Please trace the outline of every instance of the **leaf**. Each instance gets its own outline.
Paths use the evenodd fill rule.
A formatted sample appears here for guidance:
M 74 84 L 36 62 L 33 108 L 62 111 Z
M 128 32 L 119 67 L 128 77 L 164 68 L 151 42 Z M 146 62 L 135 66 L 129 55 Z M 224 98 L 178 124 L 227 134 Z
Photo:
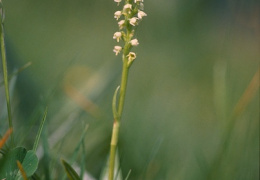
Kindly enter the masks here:
M 23 168 L 27 176 L 29 177 L 33 175 L 37 169 L 38 165 L 38 159 L 36 155 L 33 150 L 29 150 L 31 151 L 28 151 L 22 163 Z M 21 173 L 19 172 L 17 176 L 17 180 L 23 180 Z
M 19 169 L 18 170 L 17 164 L 17 160 L 21 162 L 23 162 L 23 161 L 25 157 L 27 152 L 25 148 L 21 147 L 16 147 L 18 148 L 13 149 L 6 154 L 6 156 L 2 157 L 4 158 L 0 160 L 1 167 L 0 172 L 0 179 L 15 179 L 15 178 L 17 174 Z
M 19 163 L 21 162 L 17 160 L 17 164 L 20 171 L 24 180 L 28 180 L 26 173 L 21 163 Z
M 28 151 L 24 148 L 22 147 L 18 147 L 14 149 L 13 149 L 6 154 L 1 160 L 0 158 L 0 179 L 8 179 L 12 180 L 14 179 L 19 180 L 23 180 L 23 178 L 21 174 L 17 165 L 17 161 L 21 162 L 23 168 L 28 177 L 32 176 L 36 170 L 38 166 L 38 159 L 36 155 L 32 150 Z
M 80 180 L 80 178 L 76 172 L 65 160 L 61 160 L 64 167 L 67 175 L 70 180 Z
M 117 104 L 116 106 L 117 102 L 117 97 L 118 91 L 120 87 L 121 86 L 118 86 L 115 91 L 113 96 L 112 105 L 113 115 L 114 119 L 118 120 L 118 115 L 119 117 L 117 110 Z

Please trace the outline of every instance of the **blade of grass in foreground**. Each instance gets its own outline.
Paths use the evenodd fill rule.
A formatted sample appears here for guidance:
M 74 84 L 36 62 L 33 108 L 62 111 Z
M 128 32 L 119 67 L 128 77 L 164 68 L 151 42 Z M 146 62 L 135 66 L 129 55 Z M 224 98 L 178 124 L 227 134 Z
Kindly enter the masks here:
M 126 180 L 128 180 L 130 176 L 132 170 L 130 169 L 125 179 Z
M 89 125 L 87 124 L 86 124 L 81 136 L 80 140 L 77 145 L 73 152 L 72 157 L 69 161 L 70 164 L 73 164 L 75 161 L 79 153 L 80 147 L 82 147 L 83 154 L 82 159 L 82 161 L 85 161 L 85 153 L 84 155 L 85 148 L 82 146 L 84 146 L 84 142 L 85 138 Z M 84 162 L 81 162 L 81 167 L 84 167 Z M 66 178 L 66 175 L 64 175 L 62 179 L 63 180 L 67 179 Z M 81 169 L 84 173 L 84 169 L 82 168 Z
M 81 144 L 82 146 L 82 153 L 81 162 L 81 166 L 80 179 L 83 179 L 84 175 L 85 165 L 85 160 L 86 156 L 85 151 L 85 146 L 84 139 Z
M 5 89 L 6 101 L 7 105 L 8 115 L 9 128 L 12 129 L 13 129 L 12 119 L 11 112 L 10 98 L 9 93 L 8 73 L 7 70 L 6 52 L 4 37 L 4 28 L 3 24 L 4 18 L 4 12 L 3 8 L 2 1 L 0 0 L 0 35 L 0 40 L 2 64 L 4 80 Z M 14 142 L 12 132 L 11 135 L 11 149 L 14 145 Z
M 36 138 L 33 146 L 33 151 L 36 152 L 39 142 L 40 136 L 41 135 L 45 120 L 46 120 L 47 113 L 47 109 L 46 107 L 43 118 L 40 125 Z
M 76 172 L 65 160 L 61 160 L 64 167 L 67 175 L 70 180 L 80 180 L 80 178 Z

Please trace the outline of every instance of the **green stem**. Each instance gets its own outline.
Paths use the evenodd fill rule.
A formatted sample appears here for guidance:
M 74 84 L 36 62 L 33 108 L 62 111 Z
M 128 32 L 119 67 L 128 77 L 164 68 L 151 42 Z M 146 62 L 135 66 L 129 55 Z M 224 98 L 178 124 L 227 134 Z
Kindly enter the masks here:
M 129 68 L 128 66 L 126 57 L 125 56 L 123 57 L 124 59 L 123 67 L 122 76 L 120 88 L 120 94 L 119 98 L 118 111 L 118 121 L 120 122 L 123 110 L 125 98 L 126 91 L 127 85 L 128 76 Z
M 125 99 L 126 90 L 128 77 L 129 67 L 127 63 L 127 59 L 125 55 L 123 55 L 123 67 L 121 83 L 120 88 L 120 93 L 119 98 L 118 109 L 117 114 L 118 112 L 118 117 L 114 119 L 114 121 L 112 133 L 110 151 L 109 170 L 109 180 L 113 180 L 114 176 L 114 170 L 116 155 L 116 151 L 118 140 L 119 135 L 120 123 L 122 115 Z
M 113 180 L 114 176 L 114 168 L 115 164 L 116 150 L 118 139 L 120 123 L 119 122 L 115 120 L 113 126 L 111 142 L 110 147 L 110 151 L 109 168 L 109 178 L 107 179 L 112 180 Z
M 6 52 L 4 37 L 4 33 L 3 18 L 4 14 L 3 13 L 3 9 L 2 4 L 1 4 L 0 13 L 1 17 L 0 18 L 0 39 L 1 53 L 3 73 L 4 79 L 5 91 L 7 107 L 8 112 L 8 116 L 9 128 L 12 129 L 13 129 L 12 119 L 11 112 L 10 98 L 9 93 L 8 73 L 7 70 Z M 13 141 L 13 132 L 11 135 L 11 146 L 12 148 L 14 144 Z M 1 3 L 1 0 L 0 2 Z

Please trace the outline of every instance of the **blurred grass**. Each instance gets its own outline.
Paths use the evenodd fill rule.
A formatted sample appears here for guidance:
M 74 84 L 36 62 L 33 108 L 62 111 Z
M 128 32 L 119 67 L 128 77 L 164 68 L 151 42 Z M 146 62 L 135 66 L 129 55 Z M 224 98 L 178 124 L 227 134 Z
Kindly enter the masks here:
M 148 15 L 137 30 L 137 34 L 140 44 L 136 49 L 138 59 L 131 69 L 120 140 L 120 148 L 121 166 L 124 177 L 132 170 L 129 179 L 206 179 L 205 175 L 210 169 L 222 140 L 230 115 L 259 67 L 259 36 L 259 3 L 252 1 L 207 1 L 203 0 L 189 1 L 162 1 L 150 0 L 145 3 L 145 11 Z M 52 146 L 50 141 L 50 159 L 56 156 L 71 157 L 82 133 L 82 122 L 90 125 L 85 137 L 86 157 L 86 169 L 98 178 L 106 162 L 112 125 L 112 114 L 111 103 L 114 90 L 119 83 L 121 59 L 114 56 L 112 50 L 115 43 L 111 37 L 118 26 L 112 16 L 117 7 L 113 1 L 104 1 L 62 0 L 53 1 L 13 0 L 4 2 L 6 13 L 5 26 L 8 46 L 7 57 L 10 62 L 9 67 L 18 68 L 30 61 L 32 65 L 17 76 L 16 93 L 13 98 L 15 131 L 23 134 L 32 123 L 26 121 L 36 121 L 41 111 L 47 104 L 49 108 L 47 121 L 49 132 L 46 136 L 50 137 L 66 122 L 71 122 L 69 130 L 61 130 L 60 136 L 65 138 Z M 236 120 L 228 144 L 228 149 L 212 179 L 259 179 L 259 89 L 245 110 Z M 68 95 L 68 86 L 75 89 L 74 93 L 92 104 L 99 109 L 97 117 L 86 111 L 73 95 Z M 27 139 L 27 146 L 31 147 L 39 125 L 34 125 Z M 3 135 L 5 119 L 1 119 L 0 131 Z M 1 108 L 3 103 L 1 98 Z

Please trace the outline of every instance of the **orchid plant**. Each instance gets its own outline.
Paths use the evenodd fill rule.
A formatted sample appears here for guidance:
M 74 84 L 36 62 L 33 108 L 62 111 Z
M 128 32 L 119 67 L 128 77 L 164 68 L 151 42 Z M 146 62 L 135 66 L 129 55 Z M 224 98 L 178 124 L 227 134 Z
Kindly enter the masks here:
M 123 46 L 118 45 L 114 46 L 113 53 L 114 51 L 116 56 L 122 52 L 122 59 L 123 63 L 122 70 L 121 84 L 116 90 L 114 94 L 112 106 L 114 119 L 110 150 L 109 169 L 109 180 L 113 180 L 114 176 L 114 171 L 116 151 L 118 142 L 119 131 L 125 98 L 129 70 L 132 64 L 136 58 L 136 53 L 131 51 L 132 48 L 139 45 L 139 41 L 135 36 L 135 32 L 136 28 L 141 21 L 147 14 L 143 11 L 144 7 L 143 0 L 125 0 L 125 4 L 123 5 L 122 10 L 117 11 L 114 13 L 114 17 L 118 22 L 119 31 L 114 33 L 113 37 L 118 43 L 121 41 L 123 42 Z M 114 0 L 119 7 L 121 0 Z M 119 99 L 117 104 L 117 96 L 119 90 Z

